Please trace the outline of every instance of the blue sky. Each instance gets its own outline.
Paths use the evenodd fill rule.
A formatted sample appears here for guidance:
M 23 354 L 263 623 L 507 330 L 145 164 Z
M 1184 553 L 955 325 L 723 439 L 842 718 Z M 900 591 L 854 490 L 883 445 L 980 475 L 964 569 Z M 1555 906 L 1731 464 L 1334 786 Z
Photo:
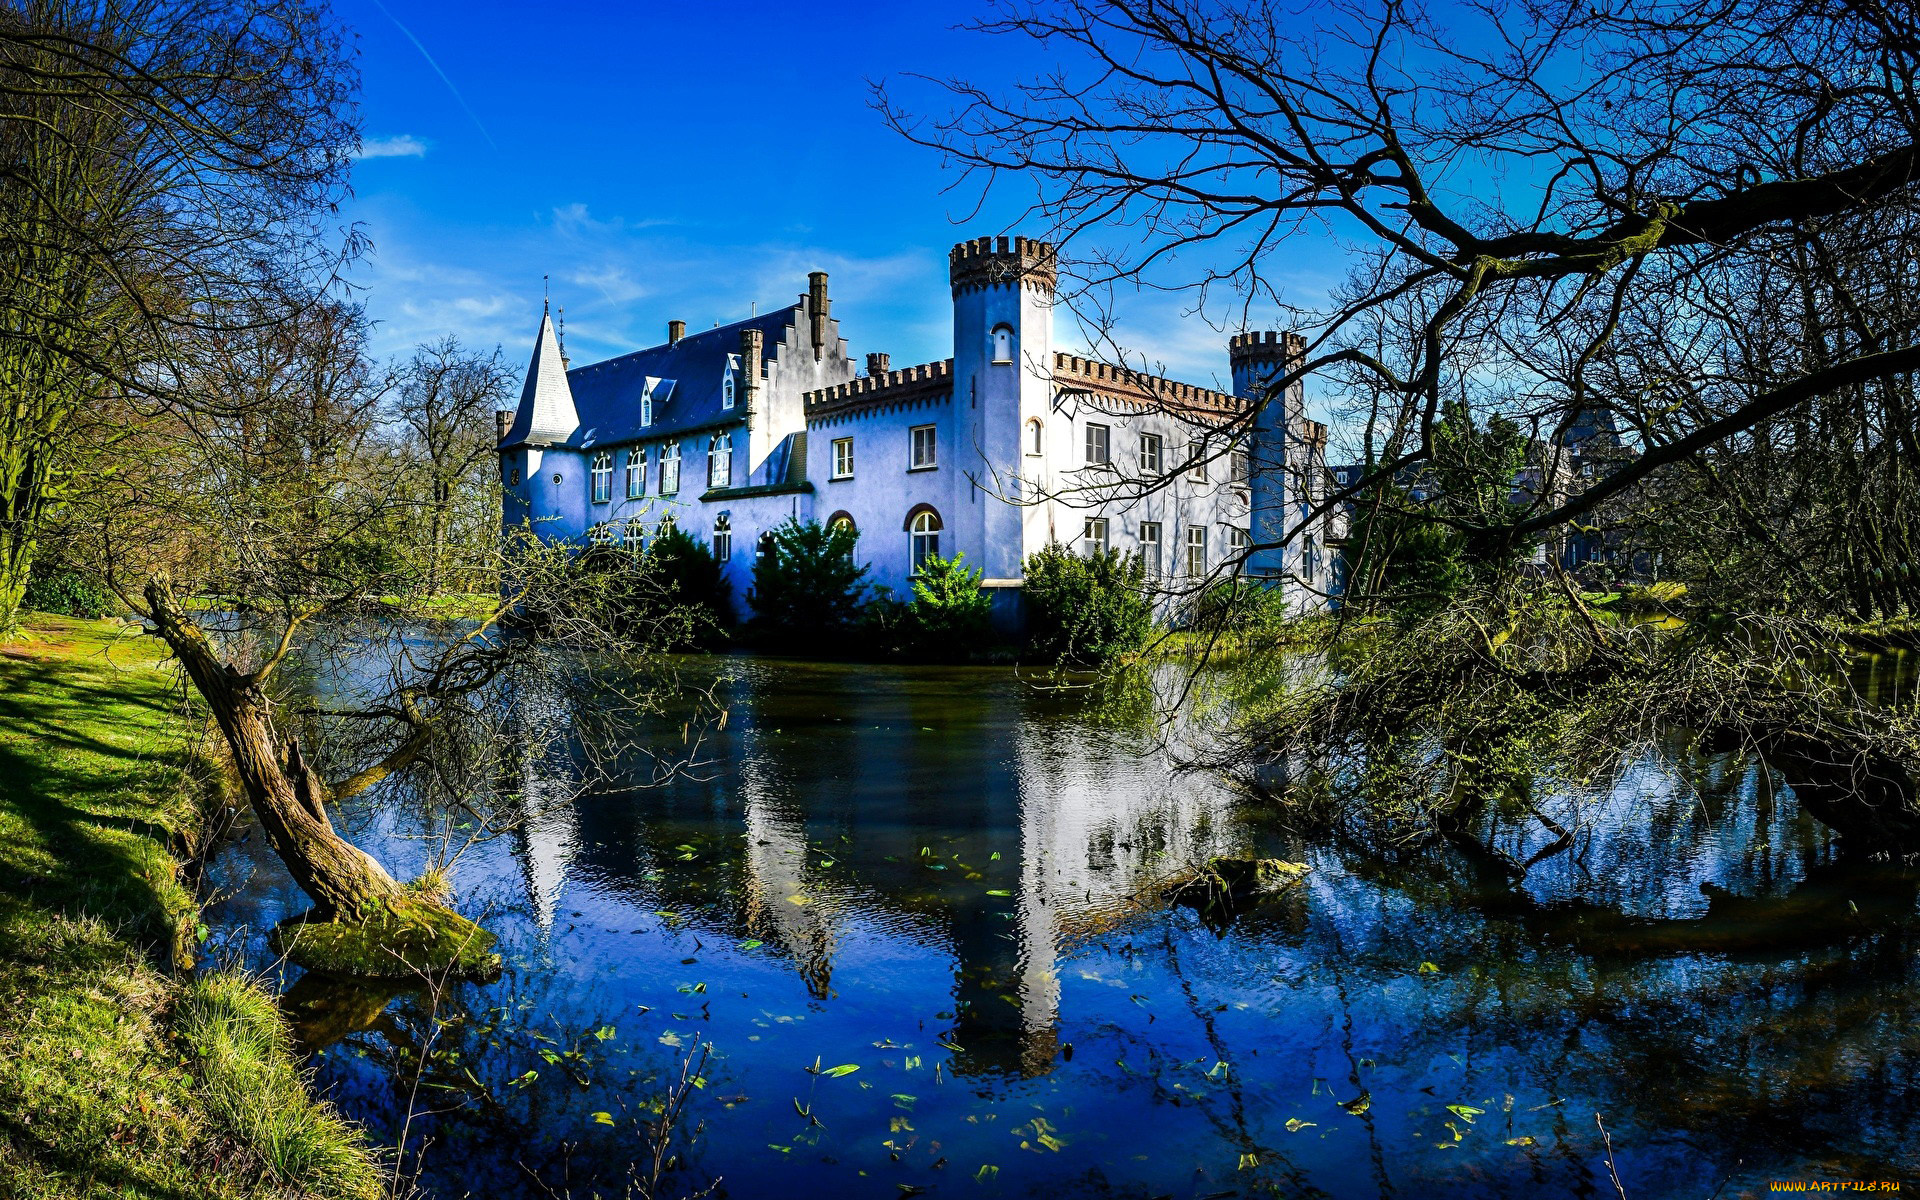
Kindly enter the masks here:
M 366 155 L 356 166 L 349 218 L 365 226 L 375 250 L 352 274 L 378 327 L 376 349 L 387 355 L 448 332 L 524 365 L 540 310 L 543 274 L 565 312 L 569 355 L 581 363 L 664 341 L 665 322 L 678 317 L 697 330 L 795 299 L 813 268 L 829 271 L 836 313 L 856 355 L 885 350 L 897 365 L 945 358 L 952 352 L 945 252 L 956 240 L 984 234 L 1038 232 L 1018 223 L 1028 195 L 1016 180 L 986 198 L 944 190 L 957 182 L 935 156 L 888 131 L 868 105 L 868 81 L 915 72 L 1001 85 L 1050 64 L 1024 45 L 955 28 L 986 10 L 971 3 L 528 5 L 339 0 L 337 15 L 356 32 L 361 57 Z M 1122 297 L 1125 343 L 1194 383 L 1219 383 L 1226 373 L 1224 334 L 1182 312 L 1179 298 Z M 1326 246 L 1301 246 L 1294 299 L 1317 295 L 1338 268 Z M 1058 332 L 1069 343 L 1077 336 L 1069 318 Z

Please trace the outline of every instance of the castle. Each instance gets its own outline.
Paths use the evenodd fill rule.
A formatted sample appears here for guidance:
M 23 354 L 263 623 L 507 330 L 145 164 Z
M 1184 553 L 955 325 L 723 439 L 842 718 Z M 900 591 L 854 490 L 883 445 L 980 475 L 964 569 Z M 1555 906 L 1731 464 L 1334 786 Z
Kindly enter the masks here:
M 1305 584 L 1292 599 L 1315 605 L 1326 567 L 1310 534 L 1276 546 L 1306 511 L 1305 484 L 1319 476 L 1326 428 L 1305 418 L 1298 384 L 1273 404 L 1252 403 L 1303 349 L 1294 334 L 1243 333 L 1229 340 L 1232 393 L 1161 378 L 1055 349 L 1055 248 L 1031 239 L 1000 237 L 961 242 L 950 253 L 954 346 L 951 359 L 896 369 L 877 352 L 858 371 L 832 310 L 824 271 L 791 306 L 694 334 L 671 320 L 667 343 L 583 367 L 568 366 L 550 317 L 543 315 L 517 410 L 497 414 L 504 524 L 529 523 L 544 538 L 600 543 L 642 541 L 668 523 L 708 542 L 740 599 L 771 531 L 789 518 L 851 524 L 872 582 L 906 598 L 921 561 L 963 553 L 996 597 L 996 612 L 1016 620 L 1025 557 L 1056 540 L 1078 550 L 1115 549 L 1138 554 L 1167 591 L 1234 573 Z

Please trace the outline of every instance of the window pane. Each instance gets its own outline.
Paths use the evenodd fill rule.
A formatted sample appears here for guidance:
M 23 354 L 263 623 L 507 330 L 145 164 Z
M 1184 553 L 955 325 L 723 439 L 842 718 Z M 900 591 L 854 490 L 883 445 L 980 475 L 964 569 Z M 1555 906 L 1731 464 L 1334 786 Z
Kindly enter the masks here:
M 1139 456 L 1139 469 L 1144 474 L 1158 474 L 1162 469 L 1162 438 L 1155 434 L 1142 434 L 1140 439 Z
M 1102 424 L 1088 424 L 1085 433 L 1085 462 L 1090 465 L 1105 465 L 1110 461 L 1109 448 L 1110 427 Z

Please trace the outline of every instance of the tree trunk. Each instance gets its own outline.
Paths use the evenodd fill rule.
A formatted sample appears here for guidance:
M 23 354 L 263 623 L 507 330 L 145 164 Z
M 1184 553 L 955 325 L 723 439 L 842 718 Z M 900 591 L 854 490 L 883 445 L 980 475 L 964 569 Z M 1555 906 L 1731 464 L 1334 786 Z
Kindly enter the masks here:
M 376 860 L 338 835 L 325 813 L 325 787 L 290 738 L 282 755 L 269 715 L 269 704 L 257 675 L 245 675 L 218 660 L 204 635 L 178 607 L 166 584 L 151 580 L 144 591 L 152 620 L 212 711 L 226 738 L 236 770 L 270 843 L 300 887 L 316 903 L 316 917 L 353 916 L 369 904 L 399 895 L 402 888 Z

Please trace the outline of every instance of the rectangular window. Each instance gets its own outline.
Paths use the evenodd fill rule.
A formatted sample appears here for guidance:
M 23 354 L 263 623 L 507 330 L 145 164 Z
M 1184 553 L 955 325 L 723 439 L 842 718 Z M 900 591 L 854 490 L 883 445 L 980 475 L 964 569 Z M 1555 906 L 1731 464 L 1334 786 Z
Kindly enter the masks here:
M 1246 569 L 1244 557 L 1250 546 L 1250 536 L 1247 530 L 1234 527 L 1228 530 L 1228 551 L 1235 558 L 1234 567 L 1235 574 L 1244 574 Z
M 1087 424 L 1085 431 L 1085 464 L 1090 465 L 1108 465 L 1110 461 L 1110 427 L 1103 424 Z
M 1140 437 L 1138 456 L 1139 469 L 1142 475 L 1154 476 L 1160 474 L 1163 468 L 1163 438 L 1157 434 L 1143 433 Z
M 721 434 L 711 438 L 709 450 L 709 476 L 708 487 L 713 488 L 731 487 L 732 467 L 732 439 L 730 434 Z
M 1200 441 L 1189 442 L 1186 448 L 1186 456 L 1189 461 L 1187 475 L 1190 481 L 1204 483 L 1209 479 L 1206 459 L 1207 449 L 1204 442 Z
M 1250 480 L 1250 453 L 1244 448 L 1235 448 L 1230 453 L 1229 460 L 1231 481 L 1238 484 L 1247 484 Z
M 660 492 L 664 495 L 676 494 L 679 490 L 681 449 L 677 441 L 664 447 L 661 454 L 660 473 Z
M 1148 578 L 1156 578 L 1161 575 L 1163 567 L 1162 550 L 1162 525 L 1158 522 L 1142 522 L 1139 527 L 1140 552 Z
M 937 466 L 936 455 L 936 427 L 931 425 L 911 427 L 910 470 L 932 469 Z
M 1193 525 L 1188 527 L 1186 538 L 1186 572 L 1189 577 L 1198 578 L 1208 574 L 1208 531 L 1205 526 Z
M 832 464 L 831 479 L 850 479 L 854 473 L 854 440 L 850 437 L 832 440 Z
M 628 452 L 626 468 L 626 493 L 629 498 L 639 498 L 645 494 L 647 463 L 647 451 L 643 448 L 635 448 Z
M 591 464 L 590 476 L 591 486 L 591 499 L 594 504 L 605 503 L 611 501 L 612 485 L 612 456 L 608 453 L 602 452 L 594 457 Z
M 1107 552 L 1109 545 L 1108 520 L 1104 518 L 1089 518 L 1085 521 L 1083 533 L 1082 553 L 1089 557 Z

